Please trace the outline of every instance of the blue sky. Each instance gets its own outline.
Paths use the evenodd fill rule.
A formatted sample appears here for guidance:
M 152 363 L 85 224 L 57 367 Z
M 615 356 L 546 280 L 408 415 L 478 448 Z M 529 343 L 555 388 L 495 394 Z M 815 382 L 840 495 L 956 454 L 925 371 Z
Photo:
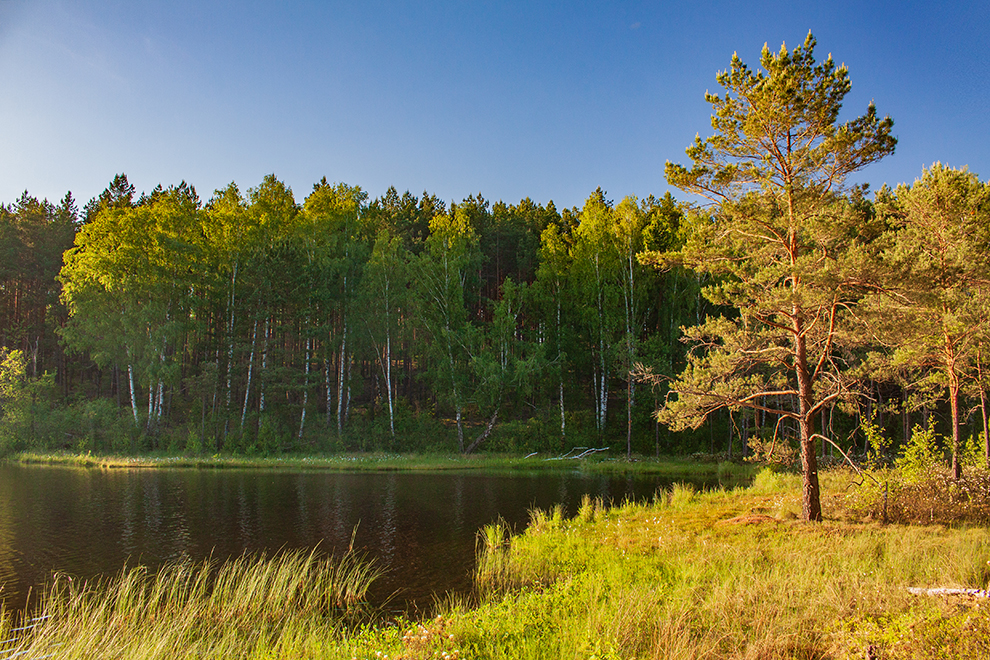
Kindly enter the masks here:
M 763 44 L 797 46 L 812 29 L 820 59 L 830 52 L 850 69 L 852 91 L 846 98 L 843 120 L 862 114 L 871 100 L 895 121 L 897 154 L 860 172 L 856 179 L 873 184 L 911 182 L 933 161 L 968 167 L 986 180 L 990 175 L 990 2 L 541 2 L 297 2 L 0 0 L 0 202 L 13 202 L 23 190 L 57 201 L 70 189 L 81 205 L 100 192 L 117 172 L 125 172 L 140 191 L 187 180 L 205 197 L 232 180 L 247 189 L 272 171 L 291 186 L 300 202 L 321 177 L 363 187 L 374 198 L 391 186 L 418 194 L 426 190 L 450 202 L 480 192 L 489 200 L 555 202 L 558 208 L 579 205 L 599 185 L 613 198 L 665 193 L 664 162 L 687 162 L 684 150 L 697 134 L 710 135 L 710 108 L 703 98 L 735 52 L 755 67 Z

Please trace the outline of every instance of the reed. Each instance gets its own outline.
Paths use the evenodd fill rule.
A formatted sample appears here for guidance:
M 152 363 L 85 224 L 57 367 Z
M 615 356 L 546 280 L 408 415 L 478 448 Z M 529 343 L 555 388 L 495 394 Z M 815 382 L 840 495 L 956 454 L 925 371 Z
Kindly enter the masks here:
M 315 552 L 285 551 L 274 556 L 246 555 L 225 562 L 173 563 L 153 573 L 142 567 L 126 568 L 110 579 L 84 583 L 58 574 L 33 612 L 16 618 L 6 611 L 0 618 L 0 633 L 5 642 L 0 649 L 0 658 L 207 658 L 304 657 L 303 651 L 325 649 L 329 643 L 338 644 L 366 612 L 363 606 L 366 591 L 378 574 L 376 568 L 350 553 L 340 558 L 321 556 Z
M 511 563 L 508 554 L 511 546 L 510 541 L 510 532 L 507 525 L 504 521 L 500 520 L 484 526 L 478 533 L 476 547 L 477 564 L 475 570 L 474 582 L 481 598 L 489 598 L 497 593 L 504 593 L 512 586 L 510 569 Z

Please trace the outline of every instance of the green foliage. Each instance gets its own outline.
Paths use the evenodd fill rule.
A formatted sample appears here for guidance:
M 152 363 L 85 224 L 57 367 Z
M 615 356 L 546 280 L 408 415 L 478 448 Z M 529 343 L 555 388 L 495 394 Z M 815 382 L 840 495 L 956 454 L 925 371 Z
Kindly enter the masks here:
M 957 170 L 935 162 L 912 186 L 900 185 L 892 195 L 888 189 L 877 194 L 877 210 L 890 227 L 883 238 L 883 248 L 875 262 L 874 274 L 878 294 L 866 308 L 871 314 L 873 333 L 892 349 L 888 359 L 892 367 L 911 374 L 917 390 L 943 392 L 950 406 L 951 447 L 954 477 L 960 477 L 962 465 L 961 396 L 964 380 L 976 373 L 976 364 L 990 328 L 990 300 L 985 291 L 990 272 L 990 235 L 986 229 L 990 220 L 990 188 L 965 169 Z
M 64 437 L 71 437 L 73 446 L 76 451 L 89 451 L 101 453 L 126 453 L 134 450 L 133 427 L 127 414 L 110 401 L 105 399 L 81 401 L 55 411 L 56 417 L 60 417 L 61 421 L 58 425 Z M 50 442 L 41 446 L 51 449 L 60 447 L 61 443 L 59 437 L 53 437 Z
M 973 435 L 971 434 L 962 446 L 960 460 L 963 467 L 968 468 L 986 468 L 985 446 L 981 435 Z
M 864 434 L 867 450 L 865 462 L 865 466 L 869 469 L 879 469 L 887 465 L 890 461 L 889 452 L 892 444 L 892 440 L 884 434 L 881 428 L 875 423 L 874 418 L 862 422 L 861 427 Z
M 912 431 L 911 438 L 903 447 L 894 464 L 905 482 L 909 484 L 929 479 L 937 472 L 945 467 L 945 456 L 940 446 L 939 440 L 933 429 L 916 426 Z
M 58 344 L 57 327 L 64 323 L 67 310 L 58 302 L 60 285 L 57 279 L 64 251 L 72 246 L 78 220 L 78 209 L 72 195 L 68 193 L 57 205 L 45 200 L 39 200 L 26 192 L 10 205 L 0 204 L 0 347 L 21 350 L 28 361 L 27 375 L 34 377 L 64 366 L 63 356 Z
M 255 442 L 248 445 L 247 452 L 249 455 L 258 454 L 265 456 L 269 456 L 283 451 L 283 447 L 287 446 L 289 441 L 283 432 L 281 432 L 275 417 L 269 414 L 265 414 L 260 417 L 257 434 Z
M 19 443 L 23 442 L 22 436 L 25 412 L 24 382 L 25 378 L 25 360 L 23 354 L 19 351 L 12 351 L 0 346 L 0 456 L 19 449 Z

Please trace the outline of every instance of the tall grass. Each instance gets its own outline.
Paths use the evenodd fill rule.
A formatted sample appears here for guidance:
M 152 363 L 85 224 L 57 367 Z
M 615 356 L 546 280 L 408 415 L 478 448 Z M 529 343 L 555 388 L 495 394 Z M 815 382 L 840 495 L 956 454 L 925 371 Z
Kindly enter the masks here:
M 371 565 L 350 554 L 338 559 L 292 550 L 272 557 L 247 555 L 224 562 L 174 563 L 153 573 L 142 567 L 126 569 L 111 579 L 88 583 L 57 575 L 33 613 L 16 617 L 5 611 L 0 617 L 1 657 L 36 658 L 211 658 L 306 657 L 340 640 L 348 625 L 358 622 L 366 592 L 379 572 Z
M 453 607 L 445 627 L 454 643 L 465 657 L 504 658 L 831 658 L 986 657 L 990 646 L 990 608 L 972 602 L 913 596 L 907 586 L 987 588 L 990 581 L 990 530 L 832 522 L 811 524 L 793 520 L 788 513 L 792 500 L 799 502 L 800 483 L 764 477 L 758 489 L 697 493 L 680 485 L 649 504 L 629 504 L 557 522 L 552 512 L 531 515 L 533 523 L 523 534 L 507 537 L 505 530 L 493 530 L 491 543 L 483 543 L 478 575 L 501 588 L 484 589 L 479 607 Z

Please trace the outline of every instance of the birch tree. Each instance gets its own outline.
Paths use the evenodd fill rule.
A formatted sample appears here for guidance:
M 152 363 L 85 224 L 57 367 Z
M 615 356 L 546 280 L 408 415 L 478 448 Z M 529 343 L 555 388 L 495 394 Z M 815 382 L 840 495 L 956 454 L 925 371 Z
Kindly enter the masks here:
M 542 310 L 541 319 L 545 329 L 544 333 L 548 347 L 545 351 L 552 365 L 548 370 L 556 376 L 556 401 L 559 412 L 561 446 L 566 440 L 565 377 L 570 369 L 565 348 L 565 336 L 568 332 L 569 299 L 569 273 L 572 266 L 571 255 L 571 234 L 560 224 L 550 223 L 541 234 L 539 257 L 535 294 L 541 304 Z
M 426 248 L 417 262 L 416 283 L 421 313 L 421 321 L 429 334 L 431 355 L 430 378 L 437 396 L 451 405 L 454 411 L 459 451 L 464 452 L 464 412 L 468 354 L 466 348 L 469 332 L 465 296 L 465 290 L 469 271 L 476 260 L 477 238 L 467 217 L 456 208 L 447 213 L 436 215 L 430 223 L 430 234 L 426 241 Z
M 598 189 L 587 200 L 580 214 L 572 251 L 574 266 L 571 272 L 579 306 L 582 310 L 583 326 L 590 350 L 593 377 L 592 382 L 595 426 L 600 438 L 605 434 L 613 364 L 613 342 L 622 324 L 621 254 L 618 247 L 614 230 L 614 208 L 605 198 L 602 190 Z
M 395 438 L 394 411 L 395 388 L 392 370 L 393 360 L 393 348 L 399 340 L 400 324 L 409 290 L 409 255 L 405 248 L 401 237 L 391 235 L 387 229 L 382 229 L 379 233 L 362 278 L 362 304 L 365 328 L 385 386 L 385 395 L 389 418 L 390 437 Z

